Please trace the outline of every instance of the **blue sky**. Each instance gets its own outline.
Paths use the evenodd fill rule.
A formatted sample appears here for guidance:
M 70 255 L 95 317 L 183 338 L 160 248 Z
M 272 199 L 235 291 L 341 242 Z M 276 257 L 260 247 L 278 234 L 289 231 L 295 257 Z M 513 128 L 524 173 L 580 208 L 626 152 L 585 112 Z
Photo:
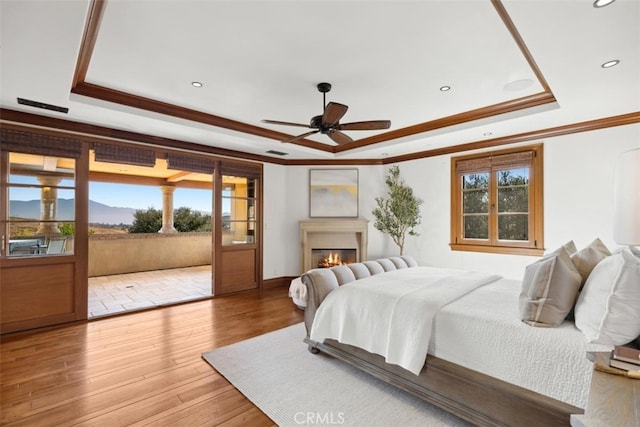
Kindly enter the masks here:
M 114 207 L 125 207 L 137 209 L 145 209 L 152 207 L 158 209 L 162 209 L 162 192 L 159 187 L 145 186 L 139 186 L 124 184 L 118 184 L 95 182 L 90 182 L 89 193 L 90 200 Z M 174 209 L 185 206 L 198 211 L 211 212 L 211 200 L 212 194 L 211 190 L 201 190 L 177 188 L 174 193 Z
M 146 209 L 151 207 L 162 209 L 162 192 L 160 187 L 94 182 L 90 182 L 89 189 L 89 199 L 113 207 L 124 207 L 138 209 Z M 203 190 L 180 188 L 176 188 L 174 195 L 174 208 L 188 207 L 194 210 L 211 213 L 212 190 Z M 10 192 L 10 199 L 23 201 L 36 200 L 40 199 L 40 190 L 36 188 L 19 188 L 13 187 Z M 12 176 L 11 183 L 30 184 L 40 184 L 29 177 Z M 74 198 L 73 189 L 59 189 L 58 198 Z M 73 182 L 63 182 L 58 185 L 73 187 Z M 228 212 L 228 208 L 222 211 Z

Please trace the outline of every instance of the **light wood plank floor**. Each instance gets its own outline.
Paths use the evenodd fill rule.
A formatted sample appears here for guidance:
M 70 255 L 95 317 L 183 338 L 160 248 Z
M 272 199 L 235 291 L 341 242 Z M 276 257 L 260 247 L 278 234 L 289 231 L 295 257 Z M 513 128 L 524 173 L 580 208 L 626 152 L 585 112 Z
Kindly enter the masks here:
M 8 426 L 112 426 L 135 425 L 206 426 L 273 425 L 271 421 L 202 359 L 202 352 L 239 341 L 303 321 L 303 312 L 294 307 L 284 286 L 270 290 L 255 291 L 71 325 L 48 330 L 0 337 L 0 424 Z

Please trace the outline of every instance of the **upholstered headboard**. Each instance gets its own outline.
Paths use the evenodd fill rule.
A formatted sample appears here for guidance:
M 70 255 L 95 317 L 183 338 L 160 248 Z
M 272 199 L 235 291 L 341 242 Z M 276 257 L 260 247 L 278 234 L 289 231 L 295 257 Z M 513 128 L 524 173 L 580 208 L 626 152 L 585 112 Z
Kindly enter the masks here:
M 417 267 L 416 261 L 411 256 L 401 256 L 380 259 L 373 261 L 367 261 L 329 268 L 319 268 L 310 270 L 302 275 L 302 281 L 307 289 L 307 299 L 305 313 L 305 324 L 307 332 L 307 336 L 309 336 L 314 317 L 317 309 L 328 294 L 335 289 L 342 285 L 377 274 L 404 268 Z

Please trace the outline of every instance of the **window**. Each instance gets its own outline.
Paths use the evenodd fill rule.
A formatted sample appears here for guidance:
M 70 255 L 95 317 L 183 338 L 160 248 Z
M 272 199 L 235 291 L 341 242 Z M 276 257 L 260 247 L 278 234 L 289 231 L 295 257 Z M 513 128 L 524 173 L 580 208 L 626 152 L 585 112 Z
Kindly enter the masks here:
M 4 249 L 5 253 L 10 256 L 49 255 L 68 253 L 73 252 L 73 240 L 75 232 L 75 159 L 51 156 L 10 152 L 9 157 L 9 172 L 6 185 L 8 198 L 7 219 L 3 225 L 8 232 L 9 238 Z
M 222 245 L 250 244 L 255 243 L 256 235 L 256 180 L 252 178 L 222 175 Z
M 456 250 L 535 255 L 543 255 L 543 167 L 542 144 L 538 145 L 452 158 L 451 181 L 451 249 Z

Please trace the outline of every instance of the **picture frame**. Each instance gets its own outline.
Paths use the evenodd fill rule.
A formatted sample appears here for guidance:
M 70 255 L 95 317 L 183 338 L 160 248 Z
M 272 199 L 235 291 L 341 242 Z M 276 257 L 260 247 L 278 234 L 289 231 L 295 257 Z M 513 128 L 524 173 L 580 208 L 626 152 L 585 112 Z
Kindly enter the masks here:
M 351 169 L 309 169 L 309 218 L 316 218 L 339 217 L 346 218 L 358 218 L 358 189 L 359 170 L 355 168 Z

